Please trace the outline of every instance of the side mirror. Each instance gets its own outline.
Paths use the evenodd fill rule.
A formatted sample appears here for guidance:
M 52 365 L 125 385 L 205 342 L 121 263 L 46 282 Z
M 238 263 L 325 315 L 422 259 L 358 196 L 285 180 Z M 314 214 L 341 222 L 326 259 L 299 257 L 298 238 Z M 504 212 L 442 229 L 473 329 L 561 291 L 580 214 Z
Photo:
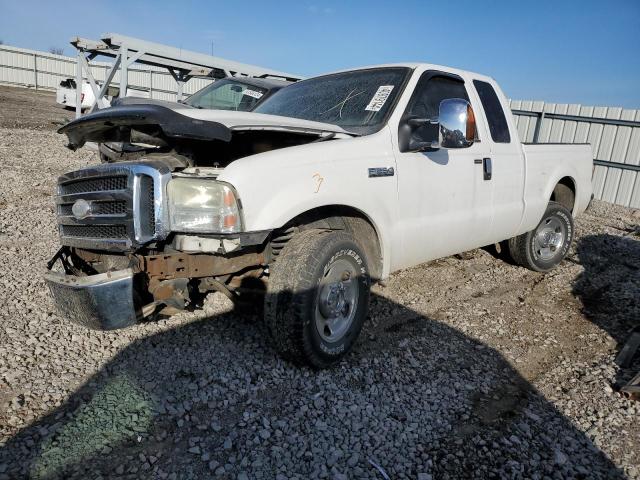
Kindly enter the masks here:
M 474 112 L 469 102 L 463 99 L 455 98 L 451 99 L 446 99 L 441 102 L 439 108 L 439 146 L 443 148 L 465 148 L 470 146 L 474 143 L 476 132 L 476 125 Z
M 428 141 L 418 138 L 414 134 L 415 131 L 427 125 L 437 125 L 438 123 L 437 119 L 430 119 L 413 116 L 407 116 L 400 122 L 399 135 L 399 148 L 401 152 L 419 152 L 431 149 L 438 149 L 438 141 Z
M 418 152 L 442 148 L 452 149 L 469 147 L 474 143 L 476 135 L 476 124 L 474 112 L 468 101 L 456 98 L 442 100 L 439 106 L 439 114 L 437 118 L 422 118 L 415 116 L 407 116 L 401 121 L 399 131 L 399 147 L 401 152 Z M 438 137 L 432 140 L 418 137 L 415 132 L 426 125 L 437 125 Z

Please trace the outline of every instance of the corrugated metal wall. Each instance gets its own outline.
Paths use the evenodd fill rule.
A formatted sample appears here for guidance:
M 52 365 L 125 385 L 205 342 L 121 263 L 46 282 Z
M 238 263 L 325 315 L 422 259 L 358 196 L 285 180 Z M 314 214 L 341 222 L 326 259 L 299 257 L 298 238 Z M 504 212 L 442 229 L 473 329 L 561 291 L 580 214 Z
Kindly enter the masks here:
M 640 144 L 640 110 L 624 109 L 617 107 L 595 107 L 576 104 L 559 104 L 539 102 L 511 100 L 510 105 L 515 112 L 521 111 L 551 114 L 540 121 L 540 116 L 534 116 L 514 114 L 520 138 L 523 142 L 533 142 L 538 121 L 540 123 L 537 141 L 541 143 L 561 142 L 566 143 L 591 143 L 596 164 L 593 177 L 593 188 L 595 197 L 612 203 L 640 208 Z M 582 121 L 575 119 L 552 118 L 556 115 L 583 117 Z M 589 120 L 591 119 L 606 119 L 619 124 L 611 124 L 604 120 Z
M 557 119 L 545 117 L 540 121 L 540 112 L 547 114 L 562 114 L 583 117 L 633 121 L 640 122 L 640 110 L 629 110 L 613 107 L 592 107 L 573 104 L 553 104 L 541 102 L 511 100 L 511 110 L 537 113 L 537 115 L 514 115 L 521 141 L 532 142 L 539 122 L 537 142 L 591 143 L 596 163 L 593 180 L 594 191 L 596 198 L 631 207 L 640 208 L 640 142 L 640 124 L 628 125 L 612 125 L 605 122 Z M 60 81 L 66 78 L 75 77 L 76 58 L 52 54 L 4 45 L 0 45 L 0 83 L 34 87 L 53 90 L 57 88 Z M 152 98 L 171 100 L 176 100 L 177 84 L 168 72 L 160 68 L 132 65 L 129 69 L 129 87 L 149 92 Z M 92 72 L 96 81 L 104 81 L 110 63 L 92 62 Z M 190 94 L 209 84 L 212 80 L 195 78 L 186 83 L 183 93 Z M 609 166 L 613 163 L 624 164 L 623 168 Z M 114 84 L 119 85 L 119 71 L 115 77 Z
M 45 89 L 54 90 L 58 87 L 60 81 L 66 78 L 75 78 L 76 58 L 57 55 L 5 45 L 0 45 L 0 83 L 34 87 Z M 168 100 L 176 100 L 177 84 L 171 75 L 164 69 L 148 66 L 141 67 L 134 64 L 129 67 L 129 87 L 151 93 L 152 98 Z M 91 62 L 91 70 L 95 80 L 99 82 L 104 81 L 107 72 L 112 64 L 104 62 Z M 193 78 L 184 85 L 184 93 L 188 95 L 211 83 L 211 79 Z M 117 72 L 113 84 L 119 86 L 119 72 Z

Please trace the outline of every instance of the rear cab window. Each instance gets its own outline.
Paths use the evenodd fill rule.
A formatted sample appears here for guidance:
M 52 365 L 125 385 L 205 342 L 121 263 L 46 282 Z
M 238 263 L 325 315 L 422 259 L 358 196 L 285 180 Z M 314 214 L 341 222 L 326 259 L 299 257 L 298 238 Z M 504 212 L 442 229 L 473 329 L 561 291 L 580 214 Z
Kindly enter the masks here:
M 502 106 L 494 89 L 490 83 L 478 80 L 472 80 L 481 101 L 487 119 L 492 140 L 496 143 L 509 143 L 511 142 L 508 124 Z

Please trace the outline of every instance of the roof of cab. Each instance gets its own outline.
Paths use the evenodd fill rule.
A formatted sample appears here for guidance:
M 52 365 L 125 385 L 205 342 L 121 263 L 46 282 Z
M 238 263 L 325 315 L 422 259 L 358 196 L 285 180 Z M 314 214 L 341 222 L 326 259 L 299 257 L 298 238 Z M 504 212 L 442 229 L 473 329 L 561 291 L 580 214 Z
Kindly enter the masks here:
M 469 76 L 480 79 L 489 79 L 493 80 L 493 78 L 487 75 L 460 69 L 453 67 L 423 62 L 400 62 L 398 63 L 393 63 L 373 65 L 369 65 L 345 69 L 329 72 L 316 76 L 321 76 L 339 73 L 361 70 L 380 68 L 401 67 L 416 69 L 420 68 L 429 69 L 440 70 L 457 74 L 464 76 Z
M 239 82 L 248 84 L 253 86 L 260 87 L 268 89 L 278 88 L 282 88 L 294 82 L 281 79 L 271 78 L 244 77 L 229 77 L 225 79 Z

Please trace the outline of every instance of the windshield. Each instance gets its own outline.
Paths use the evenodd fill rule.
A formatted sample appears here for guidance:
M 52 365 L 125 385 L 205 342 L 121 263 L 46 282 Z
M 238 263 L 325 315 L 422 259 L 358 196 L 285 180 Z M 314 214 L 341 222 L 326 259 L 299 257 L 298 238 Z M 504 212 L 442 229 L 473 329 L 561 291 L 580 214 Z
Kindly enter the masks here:
M 242 111 L 251 111 L 257 105 L 268 90 L 262 87 L 258 87 L 233 80 L 224 79 L 219 80 L 191 95 L 184 103 L 197 108 Z
M 295 83 L 281 90 L 262 103 L 254 111 L 260 113 L 285 116 L 333 124 L 355 133 L 366 134 L 375 132 L 384 122 L 396 98 L 399 94 L 410 69 L 403 67 L 389 67 L 346 72 L 322 76 Z

